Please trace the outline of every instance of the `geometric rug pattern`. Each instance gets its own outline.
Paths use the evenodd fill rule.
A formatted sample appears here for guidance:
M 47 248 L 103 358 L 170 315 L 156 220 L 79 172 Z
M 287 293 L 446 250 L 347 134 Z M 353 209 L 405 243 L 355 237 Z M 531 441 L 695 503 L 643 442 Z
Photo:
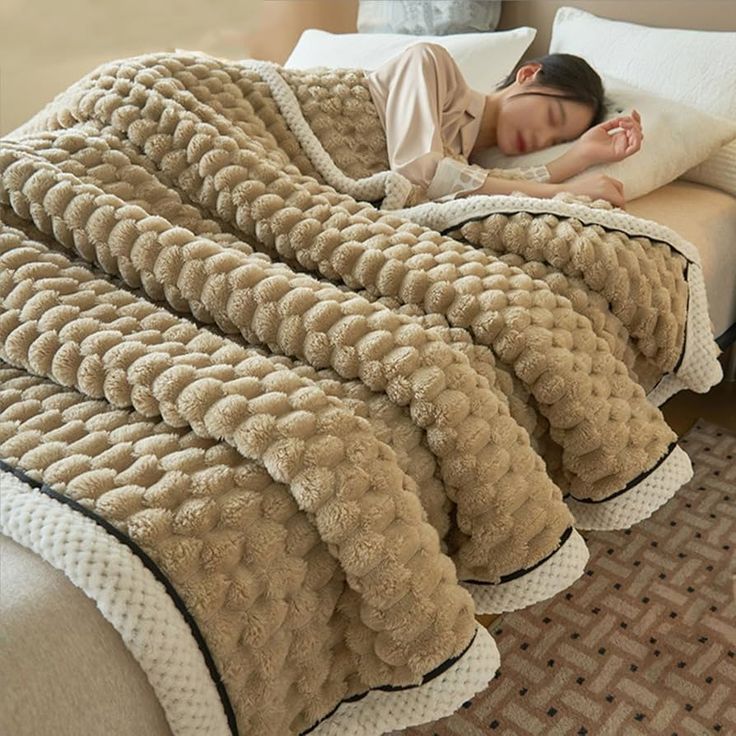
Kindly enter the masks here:
M 615 736 L 673 736 L 736 735 L 736 461 L 736 434 L 700 419 L 678 443 L 693 460 L 694 478 L 650 518 L 624 531 L 582 532 L 592 555 L 583 577 L 549 601 L 497 617 L 490 629 L 501 654 L 501 669 L 490 686 L 446 719 L 396 732 L 413 736 Z

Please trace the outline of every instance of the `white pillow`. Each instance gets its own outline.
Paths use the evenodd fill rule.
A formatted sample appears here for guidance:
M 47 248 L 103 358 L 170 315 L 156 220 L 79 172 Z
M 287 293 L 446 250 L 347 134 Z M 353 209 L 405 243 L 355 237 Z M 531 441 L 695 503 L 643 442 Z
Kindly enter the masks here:
M 717 187 L 736 196 L 736 140 L 719 149 L 702 163 L 686 171 L 681 178 L 694 182 Z
M 736 32 L 720 32 L 659 28 L 601 18 L 577 8 L 561 7 L 555 16 L 550 46 L 550 53 L 566 52 L 583 57 L 602 75 L 613 77 L 647 91 L 713 115 L 736 120 Z M 730 167 L 736 159 L 736 145 L 725 151 L 715 151 L 715 160 L 693 172 L 687 171 L 683 177 L 722 188 L 736 194 L 736 175 Z
M 648 93 L 612 78 L 602 77 L 607 96 L 613 103 L 605 119 L 610 119 L 637 109 L 641 115 L 644 139 L 640 150 L 622 161 L 591 167 L 578 176 L 594 172 L 604 173 L 622 181 L 624 185 L 624 195 L 627 200 L 636 199 L 674 180 L 684 172 L 703 161 L 714 151 L 724 144 L 736 138 L 736 122 L 716 117 Z M 505 168 L 533 166 L 549 163 L 569 149 L 575 143 L 567 143 L 519 156 L 504 156 L 496 146 L 480 152 L 470 160 L 486 168 Z
M 468 33 L 439 36 L 375 33 L 335 34 L 315 29 L 308 29 L 304 31 L 284 66 L 293 69 L 302 69 L 315 67 L 376 69 L 385 61 L 401 52 L 408 46 L 421 41 L 429 41 L 444 46 L 456 61 L 470 87 L 478 91 L 489 93 L 514 67 L 536 36 L 536 28 L 520 27 L 509 31 L 486 33 Z

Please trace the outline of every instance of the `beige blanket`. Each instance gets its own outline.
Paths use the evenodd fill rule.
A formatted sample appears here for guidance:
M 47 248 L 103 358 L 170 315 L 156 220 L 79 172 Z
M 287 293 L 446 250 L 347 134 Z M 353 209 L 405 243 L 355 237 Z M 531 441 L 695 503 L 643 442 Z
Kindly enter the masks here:
M 651 514 L 689 478 L 692 468 L 655 404 L 683 386 L 704 392 L 720 377 L 695 249 L 656 225 L 566 198 L 478 197 L 437 206 L 386 167 L 384 138 L 361 71 L 287 72 L 272 65 L 179 53 L 150 55 L 107 64 L 81 80 L 0 145 L 0 482 L 4 483 L 2 530 L 75 577 L 81 565 L 54 552 L 68 543 L 70 531 L 116 557 L 124 573 L 145 561 L 136 595 L 171 609 L 159 637 L 174 649 L 175 622 L 188 624 L 191 661 L 178 667 L 151 659 L 151 630 L 126 630 L 126 642 L 150 676 L 175 733 L 206 722 L 211 729 L 257 734 L 314 733 L 379 733 L 448 714 L 487 682 L 498 663 L 488 632 L 474 627 L 474 612 L 511 610 L 551 596 L 580 576 L 587 554 L 574 526 L 621 529 Z M 115 589 L 106 616 L 121 630 L 134 593 Z M 172 684 L 181 670 L 195 683 L 196 704 L 183 703 Z M 29 520 L 48 518 L 45 537 Z M 99 580 L 87 593 L 104 599 Z

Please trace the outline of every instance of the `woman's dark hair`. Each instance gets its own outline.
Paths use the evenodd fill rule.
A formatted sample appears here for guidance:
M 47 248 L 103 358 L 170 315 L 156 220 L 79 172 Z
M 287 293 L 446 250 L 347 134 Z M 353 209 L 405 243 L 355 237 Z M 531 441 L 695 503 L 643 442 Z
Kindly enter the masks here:
M 515 83 L 517 71 L 526 64 L 537 63 L 541 65 L 535 84 L 553 88 L 563 93 L 557 97 L 583 103 L 593 110 L 593 116 L 590 127 L 598 124 L 604 120 L 610 102 L 605 96 L 602 80 L 595 70 L 581 57 L 564 53 L 556 53 L 518 62 L 513 70 L 495 89 L 501 90 Z M 529 91 L 518 94 L 527 95 L 553 96 L 542 92 Z

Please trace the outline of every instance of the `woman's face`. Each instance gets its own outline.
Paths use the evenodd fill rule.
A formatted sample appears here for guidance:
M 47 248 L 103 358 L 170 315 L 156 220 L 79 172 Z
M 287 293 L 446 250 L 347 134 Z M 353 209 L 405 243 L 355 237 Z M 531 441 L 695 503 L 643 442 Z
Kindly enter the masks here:
M 507 93 L 502 97 L 497 122 L 497 145 L 503 154 L 512 156 L 539 150 L 576 139 L 591 126 L 592 109 L 583 103 L 561 98 L 562 92 L 550 87 L 538 86 L 528 82 L 521 83 L 517 81 L 503 92 Z M 539 92 L 545 95 L 525 95 L 524 92 Z

